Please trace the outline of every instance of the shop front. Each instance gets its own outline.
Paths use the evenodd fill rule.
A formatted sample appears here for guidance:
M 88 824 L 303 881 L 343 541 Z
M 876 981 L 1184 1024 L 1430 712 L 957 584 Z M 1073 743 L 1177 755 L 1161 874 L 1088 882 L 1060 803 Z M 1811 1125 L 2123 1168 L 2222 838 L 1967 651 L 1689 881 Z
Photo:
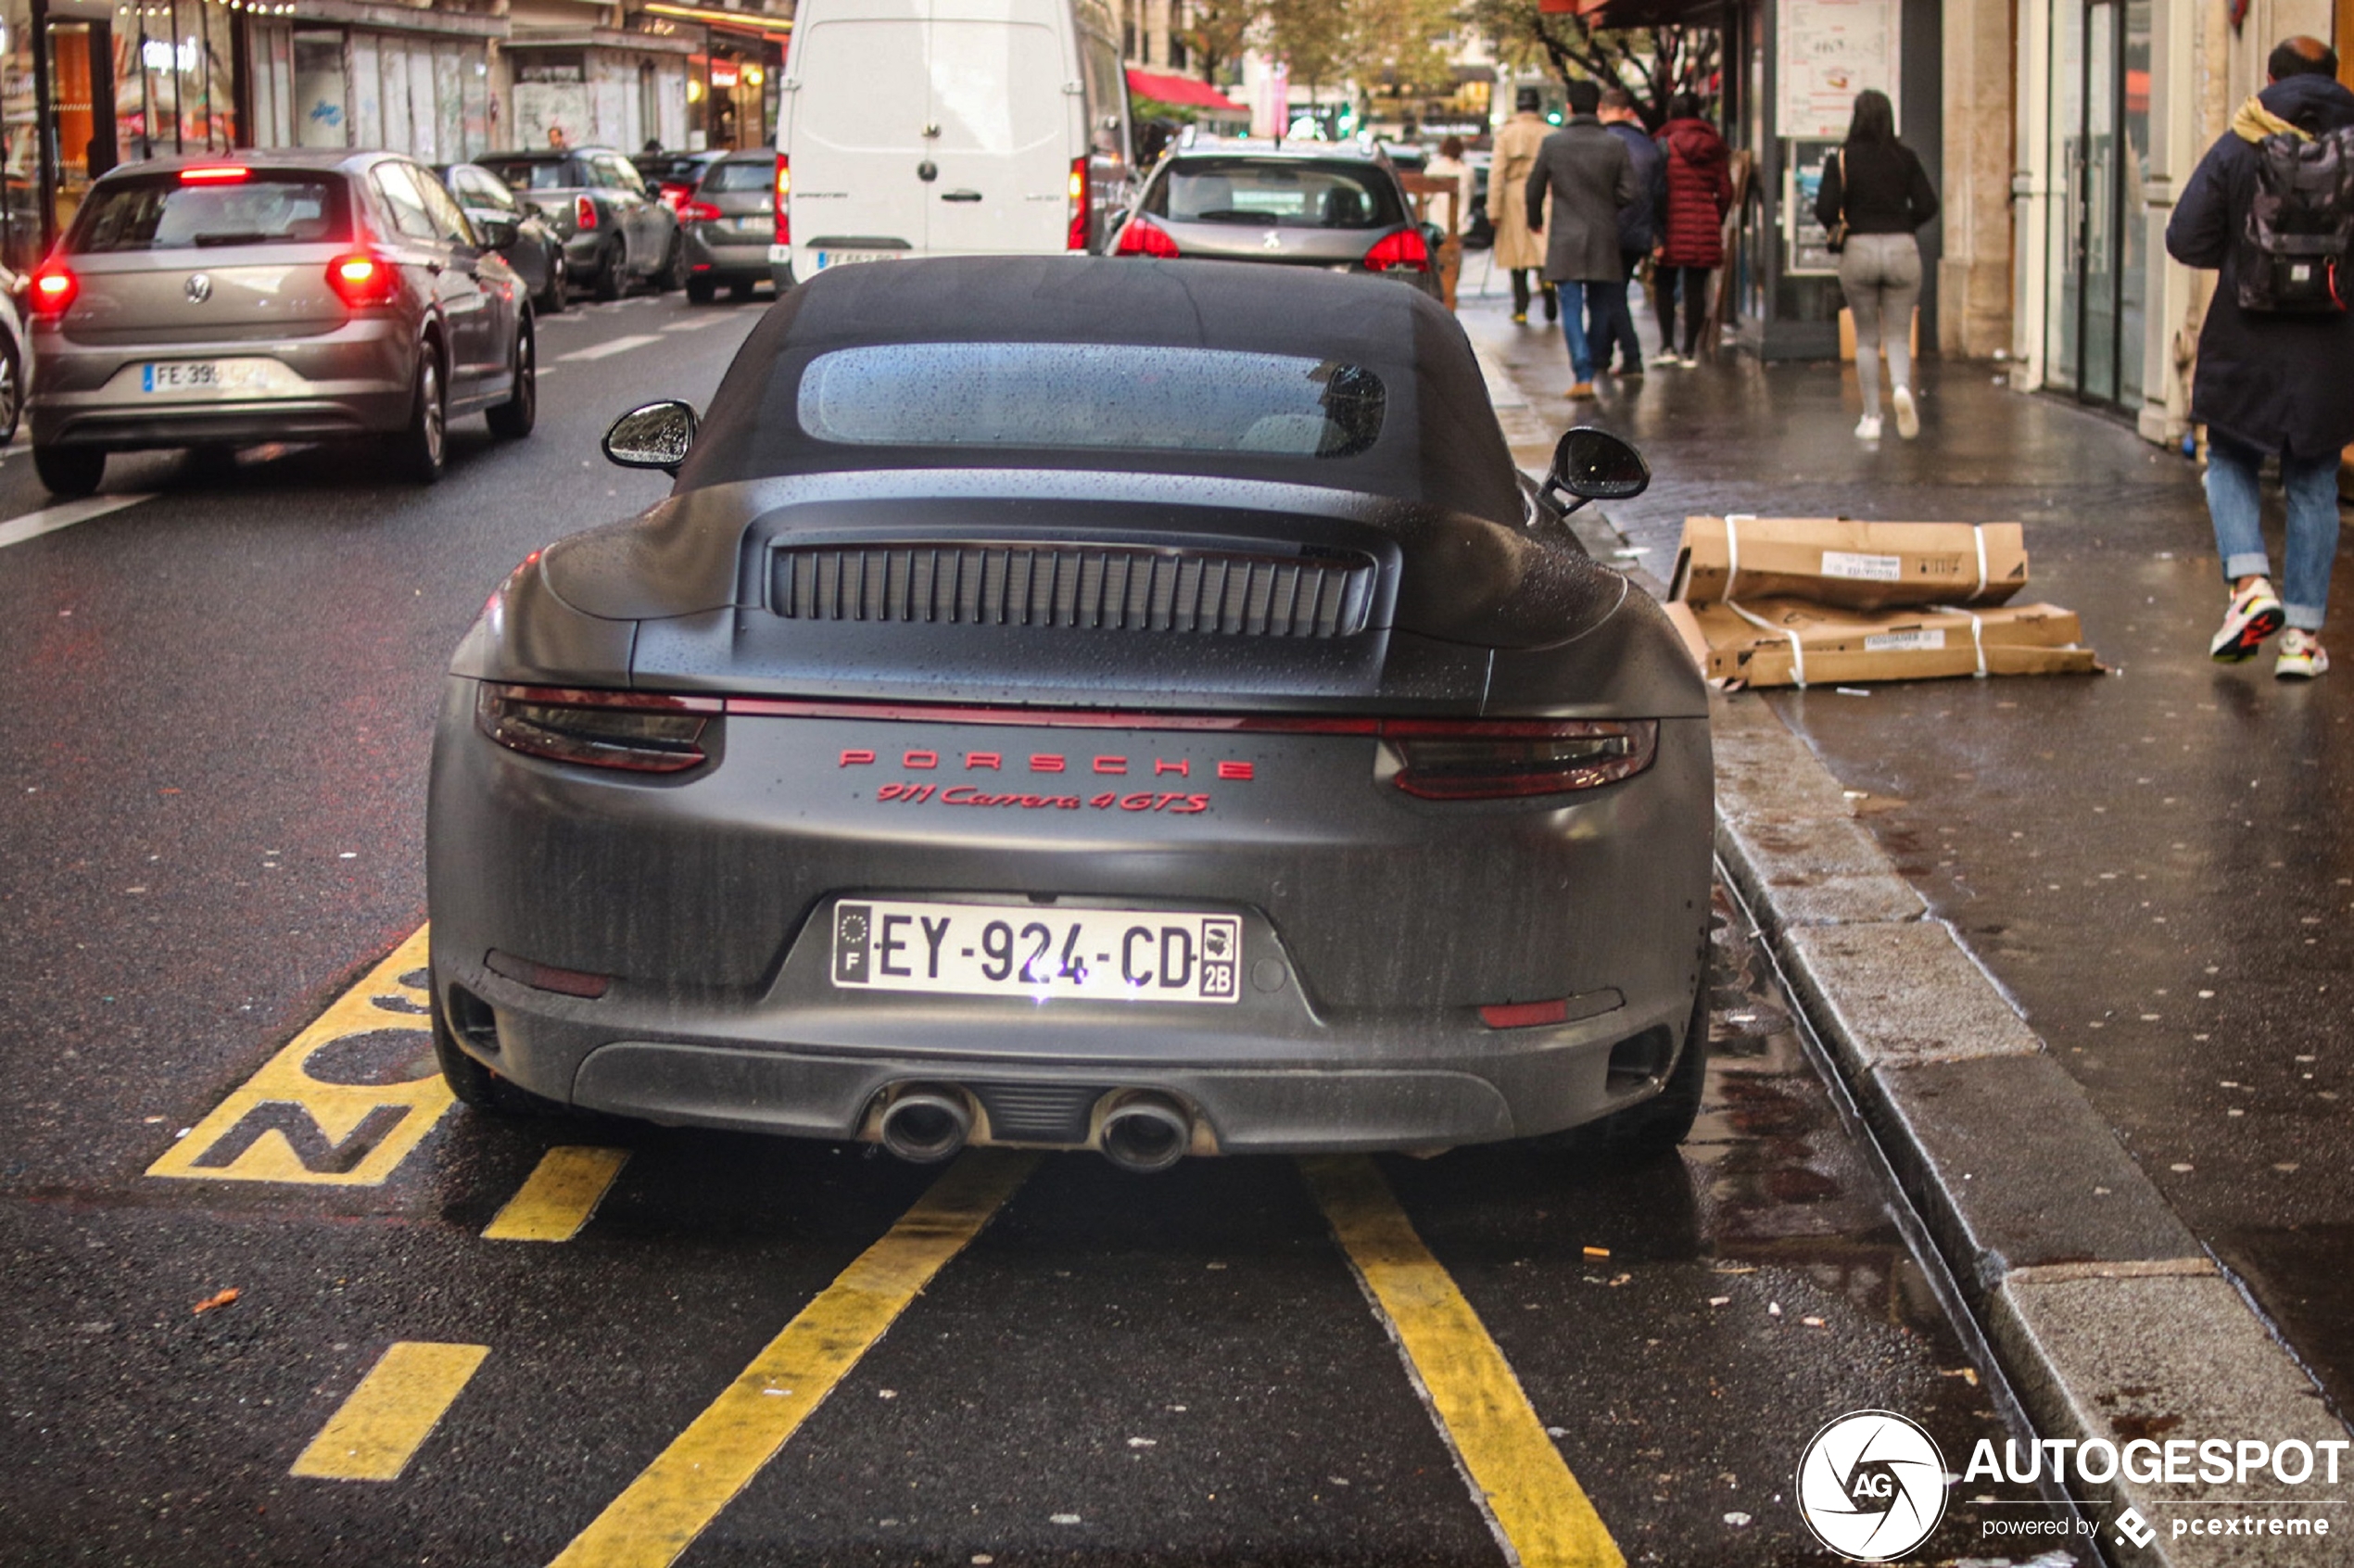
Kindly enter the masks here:
M 690 150 L 754 148 L 774 145 L 783 63 L 791 31 L 790 19 L 752 10 L 737 11 L 651 0 L 643 7 L 650 25 L 667 26 L 692 44 L 686 90 L 689 125 L 686 145 Z
M 2044 148 L 2044 289 L 2041 369 L 2044 386 L 2095 403 L 2138 411 L 2144 403 L 2148 297 L 2153 257 L 2146 203 L 2151 167 L 2153 0 L 2048 0 L 2049 115 Z
M 331 0 L 297 0 L 247 17 L 245 28 L 249 77 L 250 145 L 260 147 L 384 147 L 438 164 L 477 157 L 500 145 L 496 101 L 490 87 L 491 54 L 509 29 L 504 18 Z

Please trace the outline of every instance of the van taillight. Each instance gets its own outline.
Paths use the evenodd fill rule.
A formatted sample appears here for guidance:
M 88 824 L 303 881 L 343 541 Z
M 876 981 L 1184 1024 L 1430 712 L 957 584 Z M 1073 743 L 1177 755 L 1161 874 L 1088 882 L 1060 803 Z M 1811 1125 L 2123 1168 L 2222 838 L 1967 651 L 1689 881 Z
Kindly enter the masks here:
M 1429 255 L 1426 243 L 1419 231 L 1410 228 L 1398 231 L 1374 243 L 1362 259 L 1364 267 L 1378 272 L 1407 270 L 1426 272 L 1429 269 Z
M 62 316 L 79 293 L 79 282 L 75 275 L 62 264 L 53 262 L 43 266 L 32 277 L 30 289 L 32 306 L 36 316 Z
M 789 155 L 780 152 L 776 158 L 773 243 L 778 246 L 790 245 L 791 239 L 790 207 L 791 182 Z
M 1069 213 L 1066 250 L 1083 253 L 1090 248 L 1089 177 L 1089 158 L 1083 156 L 1071 159 L 1068 181 Z
M 1535 796 L 1591 789 L 1630 778 L 1648 769 L 1656 756 L 1656 720 L 1434 720 L 1387 719 L 1381 722 L 1381 735 L 1397 752 L 1400 765 L 1391 782 L 1402 791 L 1421 799 L 1452 801 Z
M 557 762 L 634 772 L 674 773 L 695 767 L 709 759 L 703 744 L 706 728 L 723 710 L 722 700 L 665 694 L 545 688 L 484 683 L 477 698 L 476 727 L 489 739 L 514 751 Z
M 1182 254 L 1173 238 L 1164 230 L 1141 215 L 1133 219 L 1122 230 L 1115 248 L 1117 256 L 1142 256 L 1159 259 L 1176 259 Z
M 575 221 L 576 229 L 582 231 L 594 231 L 598 226 L 599 221 L 597 209 L 593 200 L 585 195 L 575 197 Z
M 348 307 L 355 308 L 390 303 L 398 288 L 398 272 L 392 266 L 370 254 L 362 252 L 341 256 L 328 265 L 326 276 L 332 289 Z

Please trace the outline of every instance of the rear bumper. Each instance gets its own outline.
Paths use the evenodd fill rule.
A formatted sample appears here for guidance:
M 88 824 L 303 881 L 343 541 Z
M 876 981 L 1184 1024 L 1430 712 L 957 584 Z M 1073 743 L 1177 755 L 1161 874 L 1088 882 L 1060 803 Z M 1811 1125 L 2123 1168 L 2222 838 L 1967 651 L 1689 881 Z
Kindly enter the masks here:
M 52 326 L 39 331 L 34 347 L 42 375 L 27 408 L 33 441 L 44 445 L 128 449 L 226 442 L 325 439 L 399 430 L 412 412 L 416 333 L 402 318 L 386 315 L 356 319 L 333 332 L 288 340 L 229 340 L 124 347 L 77 344 Z M 290 395 L 238 399 L 177 398 L 142 395 L 134 368 L 148 361 L 262 357 L 277 360 L 301 379 Z
M 897 769 L 842 765 L 858 747 L 951 763 L 984 744 L 1017 770 L 974 773 L 993 790 L 1037 790 L 1019 765 L 1074 743 L 1070 733 L 1005 727 L 980 740 L 950 725 L 728 717 L 715 764 L 659 784 L 540 762 L 495 746 L 473 728 L 474 681 L 451 678 L 437 741 L 427 839 L 435 984 L 467 1048 L 524 1088 L 558 1101 L 664 1121 L 838 1138 L 864 1135 L 880 1095 L 905 1083 L 952 1083 L 978 1098 L 988 1138 L 991 1095 L 1009 1084 L 1078 1105 L 1079 1123 L 1007 1142 L 1085 1143 L 1085 1108 L 1115 1091 L 1157 1090 L 1193 1106 L 1205 1151 L 1413 1148 L 1534 1135 L 1580 1124 L 1651 1094 L 1681 1043 L 1704 953 L 1711 818 L 1706 721 L 1663 720 L 1659 759 L 1645 775 L 1563 802 L 1430 808 L 1376 782 L 1376 742 L 1361 738 L 1095 734 L 1055 778 L 1085 778 L 1068 809 L 877 798 Z M 895 894 L 962 901 L 1232 913 L 1242 917 L 1244 994 L 1228 1005 L 902 993 L 835 988 L 829 958 L 838 900 Z M 1093 797 L 1111 749 L 1133 778 L 1182 778 L 1209 806 L 1173 816 L 1118 803 L 1159 799 L 1143 790 Z M 490 967 L 491 952 L 611 979 L 593 1001 L 535 988 Z M 1568 998 L 1560 1023 L 1499 1030 L 1480 1021 L 1483 1004 Z M 1227 758 L 1249 765 L 1249 783 L 1223 781 Z
M 703 235 L 697 227 L 688 230 L 685 239 L 685 257 L 690 276 L 721 283 L 769 281 L 773 276 L 768 256 L 769 246 L 767 240 L 718 242 Z

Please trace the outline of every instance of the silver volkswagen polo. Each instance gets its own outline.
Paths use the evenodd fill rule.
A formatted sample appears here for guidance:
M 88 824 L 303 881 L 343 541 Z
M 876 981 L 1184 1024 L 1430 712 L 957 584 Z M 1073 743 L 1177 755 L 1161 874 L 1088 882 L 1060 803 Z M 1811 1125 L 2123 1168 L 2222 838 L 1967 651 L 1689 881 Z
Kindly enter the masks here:
M 527 288 L 499 252 L 517 239 L 510 224 L 473 224 L 429 170 L 390 153 L 250 153 L 231 158 L 162 159 L 121 168 L 96 181 L 60 245 L 33 274 L 28 295 L 39 382 L 29 405 L 35 467 L 46 487 L 63 497 L 95 490 L 111 451 L 162 448 L 223 449 L 263 441 L 379 437 L 401 472 L 423 483 L 440 475 L 449 417 L 480 411 L 500 437 L 527 436 L 536 419 L 535 345 Z

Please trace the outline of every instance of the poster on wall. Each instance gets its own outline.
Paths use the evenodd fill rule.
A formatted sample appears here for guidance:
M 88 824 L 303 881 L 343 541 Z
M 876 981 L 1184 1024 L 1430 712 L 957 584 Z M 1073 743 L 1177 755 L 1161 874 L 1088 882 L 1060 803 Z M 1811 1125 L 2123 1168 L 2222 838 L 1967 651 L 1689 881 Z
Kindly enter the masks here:
M 1902 125 L 1900 84 L 1900 0 L 1780 0 L 1778 62 L 1777 132 L 1784 139 L 1844 139 L 1856 94 L 1875 87 L 1890 97 Z
M 1782 210 L 1788 248 L 1783 270 L 1785 275 L 1835 275 L 1839 258 L 1829 249 L 1829 234 L 1816 216 L 1815 207 L 1827 165 L 1839 144 L 1820 139 L 1790 140 L 1783 166 L 1785 184 Z

